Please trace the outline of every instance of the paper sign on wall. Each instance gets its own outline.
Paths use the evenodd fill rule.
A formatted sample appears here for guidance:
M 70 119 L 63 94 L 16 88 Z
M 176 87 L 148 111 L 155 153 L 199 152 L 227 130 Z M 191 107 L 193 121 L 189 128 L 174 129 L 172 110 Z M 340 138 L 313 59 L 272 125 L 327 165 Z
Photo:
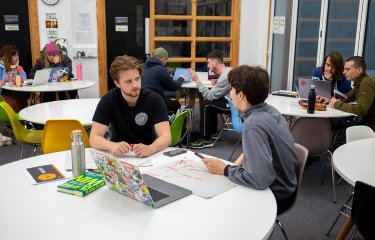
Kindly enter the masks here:
M 115 31 L 118 32 L 128 32 L 128 17 L 115 17 Z
M 4 19 L 5 31 L 19 31 L 19 22 L 18 15 L 4 15 Z
M 56 15 L 56 13 L 46 13 L 46 18 L 45 22 L 46 32 L 47 41 L 54 41 L 57 37 L 58 39 L 58 21 Z
M 285 16 L 274 16 L 273 27 L 273 33 L 276 34 L 284 34 L 285 32 Z

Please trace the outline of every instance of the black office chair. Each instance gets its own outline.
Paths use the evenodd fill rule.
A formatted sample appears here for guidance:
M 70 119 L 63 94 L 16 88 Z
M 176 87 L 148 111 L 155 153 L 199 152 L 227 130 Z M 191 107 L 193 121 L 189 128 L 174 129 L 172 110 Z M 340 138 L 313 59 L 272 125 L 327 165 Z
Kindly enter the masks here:
M 301 184 L 305 165 L 307 158 L 309 152 L 308 151 L 305 147 L 299 144 L 295 143 L 294 148 L 295 153 L 297 157 L 296 176 L 297 174 L 297 187 L 293 197 L 293 201 L 289 207 L 284 212 L 280 213 L 279 214 L 278 216 L 286 212 L 291 209 L 294 205 L 297 199 Z M 285 230 L 281 223 L 277 218 L 276 220 L 277 224 L 280 228 L 282 232 L 285 239 L 288 240 L 288 238 Z
M 363 236 L 365 240 L 370 239 L 375 239 L 375 222 L 374 218 L 375 214 L 375 187 L 374 187 L 362 182 L 358 181 L 355 183 L 355 187 L 352 207 L 351 218 L 356 227 L 352 234 L 350 239 L 353 239 L 357 231 Z

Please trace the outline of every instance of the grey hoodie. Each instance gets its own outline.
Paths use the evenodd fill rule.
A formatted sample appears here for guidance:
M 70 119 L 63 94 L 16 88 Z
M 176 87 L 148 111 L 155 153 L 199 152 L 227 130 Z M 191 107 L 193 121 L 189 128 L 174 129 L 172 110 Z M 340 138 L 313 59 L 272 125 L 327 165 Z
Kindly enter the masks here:
M 295 191 L 297 183 L 296 168 L 296 156 L 294 152 L 294 140 L 288 128 L 287 123 L 283 117 L 274 107 L 263 102 L 263 103 L 252 106 L 239 115 L 244 120 L 243 124 L 242 145 L 244 157 L 244 161 L 242 167 L 236 166 L 230 166 L 228 169 L 228 176 L 230 180 L 236 183 L 256 189 L 265 189 L 269 187 L 274 194 L 277 200 L 282 200 L 287 198 Z

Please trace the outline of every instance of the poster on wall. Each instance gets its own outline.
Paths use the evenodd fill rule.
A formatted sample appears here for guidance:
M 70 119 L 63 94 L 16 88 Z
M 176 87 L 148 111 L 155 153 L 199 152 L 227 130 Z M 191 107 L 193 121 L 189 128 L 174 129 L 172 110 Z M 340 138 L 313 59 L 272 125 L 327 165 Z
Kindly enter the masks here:
M 273 33 L 276 34 L 284 34 L 285 32 L 285 16 L 274 16 L 273 27 Z
M 46 18 L 45 22 L 46 32 L 47 41 L 54 41 L 57 37 L 58 39 L 58 21 L 56 15 L 56 13 L 46 13 Z
M 118 32 L 128 32 L 128 17 L 115 17 L 115 31 Z
M 19 22 L 18 15 L 4 15 L 4 19 L 5 31 L 19 31 Z

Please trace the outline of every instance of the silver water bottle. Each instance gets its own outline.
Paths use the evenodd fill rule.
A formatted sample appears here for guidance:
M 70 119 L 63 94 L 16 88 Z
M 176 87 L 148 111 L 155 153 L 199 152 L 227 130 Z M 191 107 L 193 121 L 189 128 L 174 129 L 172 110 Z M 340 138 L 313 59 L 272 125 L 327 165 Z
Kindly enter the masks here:
M 71 154 L 72 166 L 73 176 L 75 177 L 84 174 L 86 170 L 85 161 L 85 149 L 84 144 L 82 141 L 82 131 L 80 130 L 74 130 L 71 132 L 71 136 L 73 140 L 71 144 Z

